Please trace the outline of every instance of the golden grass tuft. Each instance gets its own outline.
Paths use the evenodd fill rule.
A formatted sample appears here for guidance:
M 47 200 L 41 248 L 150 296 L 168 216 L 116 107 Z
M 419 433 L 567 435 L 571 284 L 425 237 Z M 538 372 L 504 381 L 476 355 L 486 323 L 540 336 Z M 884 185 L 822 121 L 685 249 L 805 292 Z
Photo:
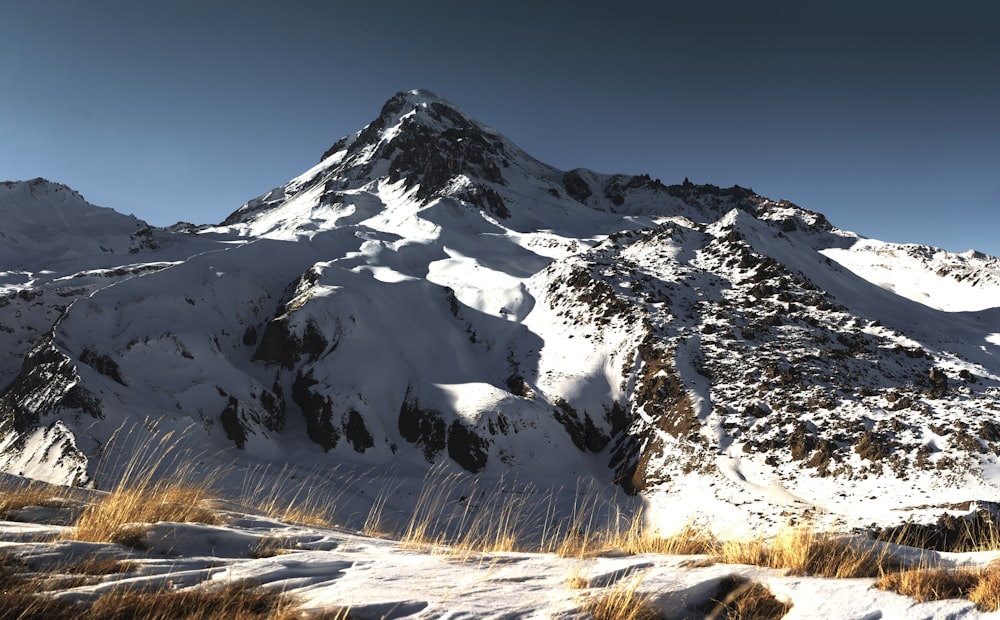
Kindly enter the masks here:
M 137 563 L 110 557 L 90 557 L 68 564 L 59 566 L 58 571 L 64 573 L 82 575 L 107 575 L 125 573 L 135 571 L 138 567 Z
M 249 471 L 235 500 L 243 506 L 253 509 L 271 518 L 294 524 L 321 527 L 332 527 L 337 525 L 336 513 L 337 503 L 348 487 L 339 483 L 339 467 L 320 473 L 315 472 L 299 476 L 285 467 L 273 473 L 269 467 Z
M 876 583 L 876 587 L 915 598 L 919 602 L 933 601 L 954 598 L 966 598 L 979 581 L 980 571 L 973 569 L 928 568 L 923 567 L 886 573 L 880 577 Z
M 878 577 L 886 569 L 888 562 L 884 548 L 871 542 L 851 539 L 831 533 L 818 531 L 812 527 L 806 525 L 787 527 L 770 540 L 762 537 L 741 540 L 729 539 L 718 544 L 716 554 L 718 562 L 729 564 L 747 564 L 788 570 L 791 574 L 838 578 Z
M 530 486 L 520 489 L 518 493 L 500 492 L 501 483 L 489 492 L 478 492 L 478 480 L 473 479 L 468 489 L 460 486 L 468 477 L 458 474 L 441 476 L 433 469 L 425 481 L 414 508 L 399 538 L 404 546 L 414 548 L 432 548 L 437 552 L 451 553 L 532 551 L 538 548 L 527 543 L 526 533 L 533 529 L 537 506 L 530 502 L 533 490 Z M 381 515 L 373 513 L 367 517 L 372 529 L 381 528 Z
M 707 528 L 694 521 L 689 521 L 679 530 L 667 536 L 660 536 L 643 525 L 644 515 L 639 511 L 632 521 L 632 527 L 624 531 L 624 536 L 609 540 L 607 544 L 631 554 L 640 554 L 649 553 L 675 555 L 700 555 L 712 553 L 717 546 L 717 540 Z
M 0 518 L 6 519 L 10 517 L 12 512 L 31 506 L 52 506 L 58 497 L 57 487 L 42 483 L 30 483 L 23 486 L 8 485 L 0 493 Z
M 658 620 L 665 617 L 651 602 L 649 596 L 638 591 L 645 575 L 639 574 L 631 579 L 619 581 L 600 595 L 588 598 L 583 605 L 583 610 L 598 620 Z
M 264 536 L 259 539 L 250 546 L 250 557 L 257 559 L 269 557 L 273 557 L 289 553 L 294 547 L 294 540 L 287 537 L 277 536 Z
M 8 554 L 0 554 L 0 606 L 0 620 L 11 620 L 51 618 L 57 620 L 71 616 L 67 613 L 70 606 L 38 593 L 45 590 L 44 579 L 31 575 L 29 565 L 18 557 Z
M 566 588 L 577 590 L 580 589 L 588 589 L 591 585 L 589 579 L 580 574 L 574 574 L 569 577 L 566 582 Z
M 706 527 L 693 520 L 688 522 L 679 530 L 671 534 L 664 536 L 647 526 L 644 510 L 638 509 L 628 519 L 620 519 L 605 527 L 577 533 L 572 529 L 564 533 L 562 540 L 555 547 L 554 552 L 564 557 L 582 557 L 600 554 L 610 550 L 636 555 L 648 553 L 670 555 L 703 555 L 712 553 L 717 545 L 716 539 Z
M 112 542 L 128 546 L 140 547 L 148 524 L 159 522 L 194 522 L 219 525 L 223 521 L 217 512 L 199 505 L 210 497 L 210 490 L 206 487 L 185 483 L 165 482 L 133 488 L 120 487 L 88 506 L 66 536 L 71 539 L 94 542 Z
M 919 602 L 932 601 L 953 598 L 966 598 L 975 604 L 982 611 L 992 612 L 1000 610 L 1000 565 L 994 563 L 984 568 L 938 568 L 922 567 L 887 573 L 881 576 L 875 584 L 878 588 L 913 597 Z
M 1000 518 L 988 511 L 980 509 L 968 515 L 960 516 L 944 513 L 933 523 L 915 523 L 911 521 L 894 527 L 873 528 L 872 534 L 876 539 L 900 545 L 932 550 L 958 553 L 996 550 L 1000 549 Z
M 106 594 L 95 601 L 86 612 L 84 618 L 100 618 L 108 620 L 123 620 L 131 618 L 143 618 L 147 620 L 209 620 L 219 618 L 238 618 L 249 620 L 272 618 L 289 614 L 291 602 L 282 594 L 241 584 L 231 584 L 220 588 L 196 588 L 181 590 L 144 591 L 125 589 Z
M 969 600 L 976 604 L 978 608 L 984 611 L 992 612 L 1000 610 L 1000 566 L 995 562 L 980 573 L 977 583 L 971 590 L 968 595 Z
M 768 588 L 761 584 L 738 576 L 732 576 L 722 580 L 719 587 L 719 593 L 705 607 L 706 618 L 713 620 L 777 620 L 785 616 L 791 608 L 790 604 L 778 600 Z

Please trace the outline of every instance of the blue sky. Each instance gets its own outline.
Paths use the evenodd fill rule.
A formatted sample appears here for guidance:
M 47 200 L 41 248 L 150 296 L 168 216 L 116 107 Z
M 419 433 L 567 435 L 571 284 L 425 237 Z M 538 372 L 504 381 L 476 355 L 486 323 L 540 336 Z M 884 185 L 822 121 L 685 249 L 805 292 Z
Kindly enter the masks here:
M 154 224 L 218 222 L 248 199 L 283 183 L 313 165 L 329 145 L 375 118 L 383 102 L 400 89 L 429 88 L 505 134 L 537 158 L 562 168 L 587 167 L 603 172 L 646 173 L 667 183 L 690 180 L 726 186 L 736 184 L 825 213 L 834 224 L 874 238 L 1000 253 L 1000 5 L 982 0 L 923 3 L 728 1 L 396 2 L 256 1 L 14 0 L 3 5 L 0 33 L 0 179 L 48 178 L 71 185 L 92 202 L 138 216 Z

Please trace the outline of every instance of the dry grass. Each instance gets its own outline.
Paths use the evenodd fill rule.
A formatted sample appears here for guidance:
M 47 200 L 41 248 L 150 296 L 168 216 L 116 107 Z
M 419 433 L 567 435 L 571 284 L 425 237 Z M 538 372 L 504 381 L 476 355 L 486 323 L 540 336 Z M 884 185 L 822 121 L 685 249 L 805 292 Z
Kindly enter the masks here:
M 111 542 L 140 548 L 147 524 L 159 522 L 195 522 L 219 525 L 223 521 L 217 512 L 199 505 L 211 497 L 209 488 L 188 483 L 165 482 L 136 488 L 120 487 L 87 507 L 66 537 L 76 540 L 98 542 Z
M 603 511 L 599 494 L 577 488 L 577 502 L 568 518 L 559 519 L 554 492 L 543 494 L 529 486 L 506 485 L 502 480 L 492 488 L 480 489 L 480 479 L 432 470 L 398 539 L 405 546 L 430 548 L 447 553 L 529 551 L 553 553 L 566 557 L 591 557 L 611 549 L 631 554 L 702 555 L 724 564 L 748 564 L 786 570 L 794 574 L 836 578 L 879 577 L 877 586 L 925 601 L 956 597 L 968 598 L 982 610 L 1000 610 L 1000 568 L 952 570 L 921 568 L 900 571 L 886 557 L 886 546 L 863 540 L 847 538 L 806 526 L 788 527 L 773 537 L 719 540 L 705 527 L 691 521 L 673 535 L 661 536 L 648 527 L 641 509 L 627 516 Z M 149 524 L 162 521 L 219 524 L 222 516 L 206 504 L 215 495 L 211 484 L 183 469 L 171 479 L 153 481 L 164 457 L 152 459 L 140 458 L 129 464 L 117 487 L 85 508 L 67 537 L 83 541 L 112 542 L 141 548 Z M 271 607 L 264 616 L 252 615 L 270 596 L 248 587 L 227 594 L 246 603 L 247 612 L 213 608 L 196 601 L 207 592 L 220 599 L 220 591 L 194 589 L 166 592 L 124 591 L 103 597 L 89 609 L 73 608 L 38 594 L 45 579 L 53 580 L 58 575 L 33 575 L 10 558 L 0 557 L 0 588 L 4 600 L 0 618 L 67 617 L 128 617 L 143 605 L 189 608 L 194 615 L 141 615 L 136 617 L 169 618 L 230 617 L 289 617 L 287 607 Z M 238 501 L 282 521 L 331 527 L 339 488 L 334 479 L 282 478 L 282 473 L 257 478 L 255 490 L 245 488 Z M 638 591 L 642 576 L 621 582 L 586 600 L 585 609 L 597 619 L 653 619 L 661 616 Z M 789 610 L 761 585 L 740 581 L 715 601 L 717 618 L 776 618 Z M 59 488 L 39 483 L 0 490 L 0 518 L 23 507 L 54 503 Z M 95 559 L 60 568 L 57 574 L 96 576 L 132 570 L 130 563 Z M 364 525 L 365 534 L 387 536 L 381 514 L 392 489 L 379 493 Z M 259 558 L 287 551 L 287 540 L 264 537 L 250 551 Z M 997 546 L 995 530 L 981 529 L 991 540 L 961 540 L 971 548 Z M 567 587 L 578 590 L 592 587 L 580 569 L 567 580 Z M 335 610 L 323 617 L 348 618 L 347 610 Z M 156 597 L 181 597 L 169 604 Z M 597 514 L 611 515 L 602 523 Z
M 128 562 L 104 561 L 87 561 L 56 569 L 54 573 L 34 573 L 27 564 L 14 556 L 0 553 L 0 620 L 213 620 L 219 618 L 237 618 L 241 620 L 262 620 L 267 619 L 288 620 L 303 617 L 295 608 L 294 600 L 283 593 L 267 590 L 244 583 L 233 583 L 222 586 L 202 586 L 180 590 L 146 590 L 131 588 L 114 589 L 87 603 L 68 603 L 46 594 L 46 583 L 66 571 L 91 575 L 118 572 L 130 567 Z M 348 609 L 333 609 L 310 617 L 322 620 L 346 620 L 351 617 Z
M 533 502 L 533 488 L 529 486 L 513 491 L 501 492 L 502 480 L 496 487 L 485 492 L 478 490 L 478 481 L 459 474 L 440 476 L 433 469 L 426 479 L 414 508 L 399 538 L 404 546 L 419 548 L 432 548 L 436 551 L 448 553 L 532 551 L 539 549 L 528 542 L 531 532 L 536 529 L 538 504 Z M 381 516 L 369 515 L 369 523 L 381 525 Z
M 649 596 L 638 591 L 645 575 L 640 574 L 629 580 L 621 580 L 598 596 L 588 598 L 582 608 L 597 620 L 658 620 L 664 617 L 660 610 L 651 604 Z
M 31 575 L 29 566 L 23 560 L 9 554 L 0 554 L 0 616 L 0 620 L 23 620 L 50 618 L 57 620 L 70 617 L 70 606 L 38 593 L 44 590 L 43 579 Z
M 968 595 L 969 600 L 976 604 L 979 609 L 992 612 L 1000 610 L 1000 567 L 995 562 L 981 572 L 975 585 L 971 590 Z
M 288 523 L 313 526 L 326 528 L 335 526 L 337 522 L 331 509 L 324 506 L 316 505 L 305 505 L 293 507 L 285 511 L 272 514 L 272 516 Z
M 148 592 L 131 590 L 123 590 L 106 594 L 93 603 L 83 617 L 107 620 L 123 620 L 142 617 L 147 620 L 210 620 L 220 618 L 239 618 L 245 620 L 265 619 L 283 616 L 290 617 L 290 601 L 282 594 L 240 584 L 232 584 L 221 588 L 200 588 L 175 591 L 165 590 Z
M 245 620 L 294 617 L 291 599 L 282 594 L 242 584 L 232 584 L 222 587 L 148 591 L 123 588 L 106 593 L 89 604 L 70 604 L 45 594 L 46 582 L 69 570 L 90 575 L 121 571 L 128 563 L 109 561 L 87 561 L 56 569 L 56 573 L 35 573 L 24 561 L 9 555 L 0 555 L 0 620 L 120 620 L 133 619 L 156 620 L 206 620 L 218 618 L 238 618 Z
M 747 564 L 787 570 L 793 574 L 837 578 L 878 577 L 889 565 L 884 548 L 869 541 L 851 540 L 832 533 L 818 531 L 809 526 L 790 526 L 769 540 L 761 537 L 744 540 L 727 540 L 718 544 L 716 553 L 718 562 L 729 564 Z
M 876 583 L 876 587 L 915 598 L 919 602 L 932 601 L 953 598 L 965 598 L 976 604 L 980 610 L 991 612 L 1000 610 L 1000 566 L 995 563 L 985 568 L 940 568 L 920 567 L 907 570 L 892 572 L 882 575 Z
M 148 421 L 125 432 L 124 427 L 117 430 L 106 446 L 106 451 L 121 443 L 116 449 L 126 460 L 120 465 L 109 458 L 99 466 L 111 468 L 118 481 L 109 493 L 92 501 L 81 514 L 66 537 L 70 539 L 93 542 L 110 542 L 141 548 L 148 525 L 157 522 L 195 522 L 220 525 L 222 519 L 219 513 L 203 505 L 215 495 L 212 485 L 218 472 L 198 471 L 199 460 L 192 454 L 177 452 L 175 432 L 159 433 L 155 421 Z M 138 427 L 148 431 L 148 437 L 135 441 L 132 436 Z
M 687 523 L 675 533 L 665 536 L 659 534 L 645 524 L 645 516 L 642 510 L 638 510 L 621 526 L 600 529 L 575 536 L 565 536 L 555 550 L 557 554 L 566 557 L 597 555 L 608 550 L 613 550 L 635 555 L 650 553 L 670 555 L 701 555 L 713 553 L 718 544 L 715 538 L 707 528 L 693 521 Z
M 94 557 L 66 564 L 59 564 L 52 567 L 43 572 L 35 573 L 30 576 L 33 591 L 41 592 L 45 591 L 52 592 L 89 585 L 101 582 L 104 576 L 132 572 L 138 568 L 136 563 L 106 557 Z
M 250 546 L 250 556 L 257 559 L 282 555 L 290 552 L 294 547 L 294 541 L 286 537 L 278 536 L 263 536 Z
M 573 574 L 566 580 L 566 588 L 577 590 L 578 589 L 586 589 L 590 587 L 590 580 L 581 574 Z
M 785 616 L 791 608 L 790 604 L 779 601 L 764 585 L 734 576 L 721 581 L 719 594 L 710 601 L 706 607 L 706 618 L 713 620 L 777 620 Z
M 566 587 L 575 590 L 586 589 L 591 587 L 591 580 L 586 576 L 584 563 L 582 560 L 577 562 L 574 568 L 566 580 Z
M 76 612 L 72 606 L 54 599 L 36 593 L 27 589 L 19 588 L 15 590 L 8 590 L 3 592 L 3 604 L 0 608 L 0 620 L 72 620 L 76 618 L 83 620 L 88 620 Z
M 31 506 L 53 506 L 58 498 L 57 487 L 42 483 L 33 482 L 22 486 L 9 485 L 0 492 L 0 518 L 6 519 L 10 518 L 12 512 Z
M 887 573 L 880 577 L 876 583 L 876 587 L 915 598 L 919 602 L 932 601 L 953 598 L 966 598 L 979 581 L 980 571 L 973 569 L 959 569 L 929 568 L 925 567 Z
M 694 521 L 689 521 L 679 530 L 668 536 L 660 536 L 644 525 L 644 515 L 639 511 L 632 521 L 632 526 L 624 532 L 624 536 L 620 536 L 607 541 L 608 546 L 620 549 L 631 554 L 641 554 L 648 553 L 678 555 L 696 555 L 711 554 L 719 543 L 708 529 Z
M 84 575 L 107 575 L 125 573 L 131 572 L 137 569 L 138 565 L 136 563 L 109 557 L 91 557 L 69 564 L 63 565 L 58 567 L 58 571 L 64 573 Z
M 505 487 L 502 481 L 493 488 L 480 491 L 474 482 L 469 486 L 461 486 L 468 481 L 463 475 L 434 476 L 433 472 L 426 479 L 413 511 L 399 536 L 402 544 L 414 547 L 427 547 L 446 552 L 509 552 L 513 551 L 551 553 L 564 557 L 589 557 L 611 550 L 634 554 L 650 553 L 669 554 L 707 554 L 716 548 L 715 539 L 706 528 L 691 521 L 671 536 L 660 536 L 646 526 L 645 514 L 640 508 L 628 515 L 612 510 L 601 504 L 606 498 L 590 489 L 576 489 L 577 500 L 568 516 L 558 519 L 557 491 L 542 492 L 530 485 Z M 380 516 L 385 498 L 381 496 L 366 521 L 365 533 L 386 533 Z
M 395 484 L 387 483 L 380 491 L 373 502 L 371 506 L 360 533 L 375 538 L 387 538 L 390 534 L 390 530 L 383 521 L 383 513 L 386 503 L 391 495 L 398 490 L 399 485 Z
M 894 527 L 874 528 L 872 534 L 876 539 L 901 545 L 923 549 L 958 553 L 978 551 L 1000 550 L 1000 516 L 983 509 L 962 517 L 946 513 L 931 523 L 918 523 L 908 522 Z
M 332 527 L 337 524 L 336 511 L 338 501 L 349 486 L 339 483 L 338 467 L 321 473 L 316 472 L 298 476 L 285 467 L 273 473 L 269 467 L 248 471 L 235 500 L 243 506 L 253 509 L 271 518 L 294 524 L 322 527 Z
M 514 501 L 504 501 L 499 496 L 488 502 L 470 519 L 467 512 L 463 511 L 462 520 L 459 524 L 459 530 L 464 533 L 452 544 L 456 548 L 469 551 L 484 550 L 498 552 L 507 552 L 530 549 L 530 545 L 526 543 L 523 534 L 524 524 L 531 520 L 531 513 L 528 502 L 519 497 Z

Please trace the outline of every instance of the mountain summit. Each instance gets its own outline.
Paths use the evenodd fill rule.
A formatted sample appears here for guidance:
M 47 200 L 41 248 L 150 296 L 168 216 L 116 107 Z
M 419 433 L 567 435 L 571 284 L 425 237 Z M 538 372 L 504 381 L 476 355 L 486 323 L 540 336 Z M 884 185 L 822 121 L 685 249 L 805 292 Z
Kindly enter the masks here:
M 640 493 L 661 516 L 706 511 L 735 520 L 809 510 L 856 522 L 903 519 L 906 506 L 938 507 L 995 496 L 1000 436 L 1000 259 L 878 242 L 835 228 L 823 215 L 737 186 L 726 188 L 546 166 L 432 92 L 412 91 L 393 96 L 368 126 L 336 142 L 310 170 L 239 208 L 218 226 L 159 228 L 88 205 L 68 190 L 30 191 L 31 182 L 0 185 L 4 252 L 44 229 L 48 248 L 76 248 L 72 253 L 0 254 L 0 470 L 64 483 L 107 486 L 139 447 L 163 442 L 212 464 L 246 469 L 264 463 L 285 471 L 356 468 L 372 475 L 418 477 L 433 467 L 499 481 L 512 477 L 570 490 L 583 477 L 621 496 Z M 57 214 L 66 200 L 93 216 L 86 230 Z
M 499 195 L 489 189 L 486 184 L 506 184 L 501 168 L 509 167 L 512 156 L 517 162 L 532 162 L 531 158 L 500 135 L 468 117 L 452 104 L 428 91 L 416 90 L 397 94 L 384 105 L 379 116 L 356 134 L 342 138 L 325 152 L 318 167 L 312 170 L 309 177 L 295 187 L 300 192 L 323 184 L 323 194 L 328 202 L 336 200 L 338 191 L 362 188 L 377 180 L 394 184 L 400 182 L 406 190 L 414 190 L 417 202 L 426 203 L 435 198 L 459 194 L 481 206 L 489 206 L 499 217 L 510 217 Z M 269 201 L 266 197 L 263 202 L 250 203 L 226 219 L 226 224 L 232 224 L 253 219 Z

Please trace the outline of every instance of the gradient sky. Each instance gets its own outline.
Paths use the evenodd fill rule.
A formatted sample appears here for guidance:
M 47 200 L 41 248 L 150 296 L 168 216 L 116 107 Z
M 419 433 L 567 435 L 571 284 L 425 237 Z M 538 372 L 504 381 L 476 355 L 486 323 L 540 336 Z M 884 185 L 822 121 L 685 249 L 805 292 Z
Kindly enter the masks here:
M 958 0 L 931 2 L 622 1 L 285 1 L 6 0 L 0 11 L 0 179 L 47 178 L 68 184 L 94 203 L 134 214 L 154 224 L 218 222 L 241 204 L 310 168 L 330 144 L 375 119 L 384 101 L 401 89 L 428 88 L 506 135 L 535 157 L 560 168 L 586 167 L 603 172 L 646 173 L 667 183 L 692 182 L 742 186 L 825 213 L 834 224 L 873 238 L 935 245 L 959 252 L 973 247 L 1000 256 L 1000 2 Z

